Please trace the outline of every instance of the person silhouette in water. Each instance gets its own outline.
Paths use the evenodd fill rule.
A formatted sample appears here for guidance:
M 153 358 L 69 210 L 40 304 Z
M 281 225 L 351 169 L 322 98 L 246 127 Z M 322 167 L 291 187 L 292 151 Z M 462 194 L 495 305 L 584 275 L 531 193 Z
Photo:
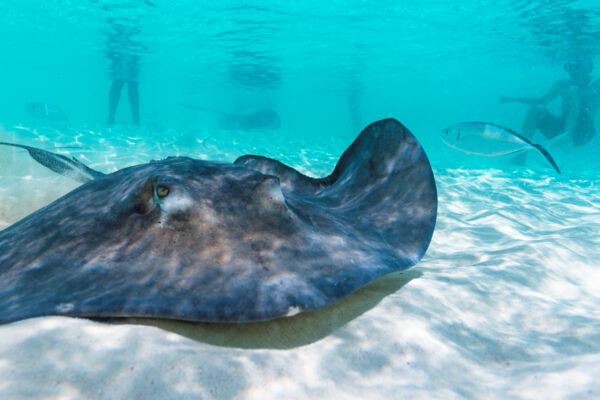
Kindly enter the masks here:
M 110 76 L 112 80 L 112 84 L 109 95 L 109 107 L 108 124 L 114 124 L 116 112 L 123 86 L 127 83 L 128 89 L 128 94 L 133 124 L 140 125 L 139 108 L 139 92 L 138 87 L 140 63 L 140 52 L 144 50 L 142 45 L 133 37 L 141 31 L 135 20 L 131 20 L 122 18 L 109 18 L 108 20 L 111 28 L 107 34 L 107 40 L 106 44 L 107 48 L 106 54 L 111 63 L 111 67 Z
M 530 140 L 537 131 L 541 132 L 550 143 L 560 142 L 569 143 L 575 147 L 583 146 L 589 142 L 596 134 L 595 118 L 600 109 L 600 80 L 592 78 L 593 62 L 585 58 L 576 58 L 568 61 L 564 64 L 564 70 L 568 73 L 568 78 L 559 80 L 555 82 L 549 92 L 538 98 L 506 97 L 499 98 L 500 102 L 516 102 L 530 105 L 523 122 L 521 133 Z M 561 110 L 558 116 L 551 112 L 546 106 L 557 98 L 561 99 Z

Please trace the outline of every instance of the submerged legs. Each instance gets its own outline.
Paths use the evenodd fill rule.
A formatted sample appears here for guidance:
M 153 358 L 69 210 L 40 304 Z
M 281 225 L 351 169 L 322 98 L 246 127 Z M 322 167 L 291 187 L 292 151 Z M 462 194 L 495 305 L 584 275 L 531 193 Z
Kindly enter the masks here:
M 123 80 L 113 80 L 109 96 L 109 109 L 108 124 L 114 124 L 115 116 L 119 101 L 122 89 L 125 83 Z M 140 123 L 139 112 L 139 97 L 138 82 L 128 82 L 128 95 L 131 111 L 133 124 L 137 125 Z
M 139 117 L 139 99 L 138 82 L 128 82 L 128 94 L 130 105 L 132 116 L 132 123 L 138 126 L 140 122 Z
M 121 91 L 125 81 L 117 80 L 113 80 L 109 96 L 109 112 L 108 123 L 112 125 L 114 121 L 116 110 L 119 102 L 120 96 Z

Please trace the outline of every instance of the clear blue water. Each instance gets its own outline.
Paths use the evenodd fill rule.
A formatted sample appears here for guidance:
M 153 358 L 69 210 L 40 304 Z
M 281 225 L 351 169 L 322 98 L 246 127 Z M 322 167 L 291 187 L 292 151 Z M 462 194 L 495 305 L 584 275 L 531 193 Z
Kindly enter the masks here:
M 547 91 L 555 80 L 566 77 L 562 67 L 565 60 L 582 54 L 596 60 L 600 41 L 599 6 L 593 1 L 489 1 L 365 2 L 361 1 L 303 2 L 169 1 L 4 1 L 0 5 L 2 44 L 0 122 L 6 127 L 29 123 L 24 108 L 28 102 L 39 101 L 60 106 L 69 116 L 70 128 L 103 130 L 107 118 L 111 68 L 110 49 L 139 55 L 139 81 L 141 124 L 172 130 L 175 137 L 193 136 L 196 130 L 214 127 L 214 116 L 187 110 L 179 104 L 185 103 L 245 114 L 261 108 L 273 108 L 281 115 L 282 127 L 278 135 L 288 138 L 342 138 L 340 145 L 352 139 L 364 125 L 383 117 L 396 117 L 414 132 L 423 143 L 436 168 L 467 166 L 479 168 L 512 168 L 505 161 L 471 156 L 448 150 L 438 139 L 439 130 L 453 123 L 468 120 L 491 121 L 520 131 L 525 105 L 499 104 L 498 96 L 539 96 Z M 557 156 L 567 173 L 579 174 L 598 168 L 596 140 L 593 146 Z M 131 121 L 125 89 L 118 109 L 116 122 L 126 124 Z M 114 34 L 127 28 L 131 34 Z M 542 165 L 541 173 L 552 173 Z
M 557 79 L 565 79 L 564 61 L 584 57 L 595 61 L 594 76 L 600 76 L 600 5 L 597 0 L 328 1 L 260 1 L 124 0 L 2 0 L 0 12 L 0 140 L 28 144 L 71 155 L 104 172 L 172 155 L 231 161 L 242 154 L 253 153 L 274 157 L 312 175 L 324 176 L 363 127 L 379 118 L 394 117 L 406 125 L 422 143 L 434 168 L 439 194 L 438 222 L 428 253 L 394 294 L 370 303 L 367 310 L 343 305 L 328 314 L 255 327 L 198 326 L 194 334 L 180 336 L 139 326 L 117 327 L 86 321 L 49 318 L 0 327 L 0 398 L 30 398 L 32 382 L 50 389 L 37 395 L 101 398 L 161 397 L 190 398 L 335 398 L 341 395 L 352 398 L 597 398 L 600 378 L 600 222 L 600 136 L 584 147 L 548 147 L 564 173 L 558 176 L 542 158 L 532 153 L 526 165 L 517 165 L 508 157 L 493 158 L 462 153 L 446 146 L 439 138 L 440 129 L 461 121 L 490 121 L 520 132 L 527 106 L 498 102 L 500 96 L 542 96 Z M 0 230 L 78 186 L 38 166 L 23 151 L 0 148 Z M 127 86 L 122 91 L 114 125 L 107 124 L 115 53 L 127 56 L 139 71 L 140 126 L 132 125 Z M 218 115 L 191 110 L 182 103 L 242 114 L 262 109 L 273 109 L 282 117 L 280 130 L 222 129 Z M 68 117 L 68 126 L 59 129 L 25 111 L 31 101 L 59 106 Z M 245 342 L 284 341 L 299 334 L 303 346 L 285 351 L 218 348 L 210 345 L 253 347 Z M 306 334 L 317 326 L 327 333 Z M 558 101 L 548 107 L 558 113 Z M 534 141 L 544 143 L 538 132 Z

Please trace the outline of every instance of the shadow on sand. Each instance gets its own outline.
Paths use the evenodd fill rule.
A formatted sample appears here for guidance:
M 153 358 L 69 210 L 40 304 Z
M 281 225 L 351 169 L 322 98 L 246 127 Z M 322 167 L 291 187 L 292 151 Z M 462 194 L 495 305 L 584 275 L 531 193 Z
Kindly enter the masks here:
M 113 324 L 132 324 L 152 326 L 169 331 L 196 341 L 218 346 L 249 349 L 289 349 L 306 345 L 313 343 L 327 336 L 340 327 L 373 308 L 386 296 L 397 291 L 413 279 L 420 277 L 422 273 L 416 268 L 402 273 L 391 274 L 378 279 L 335 304 L 318 311 L 303 313 L 293 317 L 276 319 L 271 321 L 235 324 L 231 323 L 200 323 L 160 319 L 133 318 L 104 321 Z

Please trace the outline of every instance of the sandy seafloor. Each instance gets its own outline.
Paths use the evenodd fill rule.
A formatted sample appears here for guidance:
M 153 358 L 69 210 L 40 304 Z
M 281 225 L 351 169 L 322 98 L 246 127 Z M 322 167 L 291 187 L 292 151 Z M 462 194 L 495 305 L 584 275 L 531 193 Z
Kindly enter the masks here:
M 0 326 L 0 399 L 152 399 L 346 399 L 427 399 L 480 398 L 577 399 L 600 398 L 600 179 L 587 177 L 542 175 L 523 169 L 435 169 L 439 195 L 438 224 L 425 259 L 404 274 L 384 278 L 324 311 L 271 322 L 242 325 L 200 324 L 146 321 L 112 324 L 60 317 L 37 318 Z M 0 140 L 15 141 L 75 155 L 91 166 L 105 172 L 169 155 L 182 155 L 230 161 L 247 152 L 273 156 L 315 175 L 326 174 L 352 138 L 331 138 L 309 143 L 253 134 L 216 138 L 202 131 L 188 133 L 185 139 L 156 127 L 139 131 L 129 128 L 114 128 L 111 139 L 96 129 L 69 130 L 60 136 L 15 128 L 0 133 Z M 0 150 L 0 228 L 5 227 L 78 186 L 36 165 L 24 151 L 4 148 Z

